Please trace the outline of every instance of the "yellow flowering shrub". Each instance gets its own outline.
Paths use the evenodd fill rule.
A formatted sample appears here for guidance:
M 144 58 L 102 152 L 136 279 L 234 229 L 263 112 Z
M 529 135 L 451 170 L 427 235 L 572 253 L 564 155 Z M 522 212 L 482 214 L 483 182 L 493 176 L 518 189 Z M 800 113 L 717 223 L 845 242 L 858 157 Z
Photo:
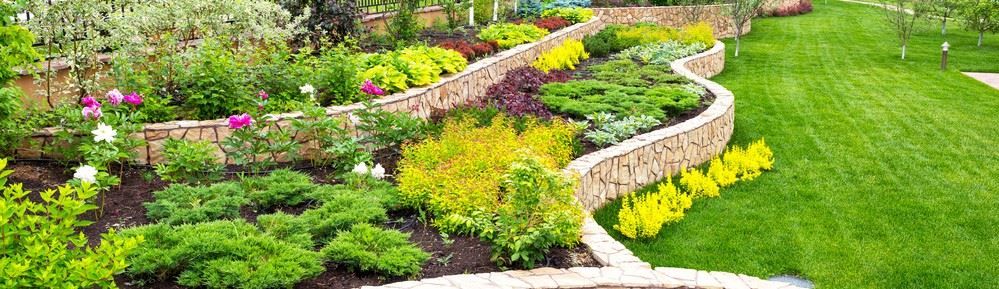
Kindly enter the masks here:
M 534 67 L 546 73 L 552 70 L 570 70 L 575 69 L 575 65 L 580 63 L 581 61 L 589 58 L 589 54 L 586 52 L 582 41 L 573 39 L 567 39 L 560 45 L 544 53 L 531 65 Z
M 715 44 L 715 40 L 712 27 L 705 22 L 702 21 L 695 24 L 689 24 L 684 26 L 680 31 L 677 38 L 682 42 L 686 44 L 703 43 L 705 47 L 710 48 Z
M 761 139 L 744 148 L 736 146 L 731 148 L 724 154 L 723 159 L 724 165 L 731 171 L 735 172 L 738 177 L 743 180 L 750 180 L 754 179 L 762 173 L 762 171 L 772 169 L 774 160 L 772 151 L 766 144 L 764 139 Z
M 533 156 L 544 166 L 553 169 L 559 169 L 570 161 L 572 156 L 572 138 L 576 133 L 574 127 L 557 120 L 549 124 L 529 120 L 523 133 L 518 134 L 512 120 L 501 115 L 493 119 L 490 125 L 483 127 L 476 127 L 476 121 L 470 118 L 459 118 L 446 121 L 441 137 L 405 147 L 399 165 L 397 178 L 401 200 L 407 205 L 426 208 L 437 217 L 452 214 L 470 216 L 477 213 L 493 213 L 499 205 L 501 194 L 500 183 L 512 163 L 526 155 Z
M 730 185 L 735 183 L 738 179 L 736 171 L 730 169 L 720 158 L 716 156 L 711 162 L 707 172 L 707 175 L 713 180 L 721 187 L 726 187 Z
M 622 207 L 618 214 L 618 224 L 613 227 L 625 236 L 633 239 L 638 238 L 651 238 L 657 235 L 664 224 L 677 221 L 683 218 L 685 212 L 692 204 L 692 199 L 690 195 L 681 191 L 668 179 L 667 183 L 659 184 L 656 191 L 641 195 L 630 194 L 625 196 L 622 202 Z
M 681 172 L 680 183 L 692 196 L 701 197 L 716 197 L 720 195 L 720 190 L 718 185 L 714 180 L 703 173 L 700 170 L 694 169 L 686 170 Z

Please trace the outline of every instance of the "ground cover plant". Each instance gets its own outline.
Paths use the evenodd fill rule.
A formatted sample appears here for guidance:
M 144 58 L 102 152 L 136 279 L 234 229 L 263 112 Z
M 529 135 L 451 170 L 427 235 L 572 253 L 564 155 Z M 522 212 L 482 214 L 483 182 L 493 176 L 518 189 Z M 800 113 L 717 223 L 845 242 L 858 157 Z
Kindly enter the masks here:
M 900 60 L 895 33 L 883 25 L 883 11 L 868 5 L 832 1 L 815 3 L 815 11 L 796 17 L 754 19 L 752 32 L 743 38 L 740 57 L 726 59 L 725 71 L 713 79 L 736 94 L 735 132 L 731 143 L 742 144 L 764 137 L 778 155 L 774 170 L 753 181 L 738 183 L 723 190 L 722 197 L 692 204 L 682 222 L 671 224 L 655 239 L 639 241 L 620 240 L 639 257 L 655 266 L 709 269 L 763 277 L 790 273 L 809 279 L 821 288 L 995 288 L 999 267 L 991 256 L 999 255 L 994 236 L 998 235 L 995 216 L 998 167 L 994 148 L 999 141 L 995 129 L 999 92 L 963 75 L 959 71 L 999 71 L 997 46 L 977 47 L 977 32 L 951 28 L 941 36 L 939 23 L 917 23 L 905 61 Z M 948 70 L 940 71 L 940 46 L 945 40 L 951 44 Z M 728 57 L 733 54 L 734 40 L 725 40 Z

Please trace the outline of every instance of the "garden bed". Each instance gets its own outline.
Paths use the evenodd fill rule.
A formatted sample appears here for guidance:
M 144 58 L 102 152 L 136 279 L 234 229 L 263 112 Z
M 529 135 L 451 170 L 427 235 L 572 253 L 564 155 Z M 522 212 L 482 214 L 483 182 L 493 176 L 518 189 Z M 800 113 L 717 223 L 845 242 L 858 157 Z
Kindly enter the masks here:
M 502 270 L 490 259 L 491 251 L 490 246 L 474 236 L 456 235 L 444 240 L 436 228 L 419 222 L 419 214 L 411 210 L 389 211 L 389 220 L 384 227 L 410 234 L 409 240 L 433 256 L 422 268 L 420 278 L 430 278 L 458 274 L 495 272 Z M 169 184 L 156 178 L 153 170 L 146 166 L 123 167 L 121 185 L 111 189 L 97 198 L 95 202 L 103 205 L 104 214 L 97 218 L 89 213 L 82 217 L 95 222 L 81 230 L 90 240 L 91 246 L 100 243 L 100 235 L 112 228 L 119 230 L 152 223 L 147 217 L 143 204 L 154 200 L 153 192 L 164 188 Z M 63 184 L 73 178 L 71 173 L 67 173 L 66 167 L 52 161 L 20 161 L 7 166 L 15 172 L 9 178 L 9 183 L 23 183 L 25 189 L 35 192 L 28 198 L 37 199 L 37 192 Z M 387 278 L 374 274 L 354 272 L 335 265 L 326 265 L 326 271 L 316 277 L 307 279 L 297 284 L 294 288 L 325 288 L 342 289 L 404 281 L 403 277 Z M 562 268 L 599 265 L 590 255 L 583 244 L 571 248 L 554 248 L 539 266 Z M 135 283 L 127 277 L 120 275 L 115 278 L 120 288 L 185 288 L 169 280 L 144 284 Z M 338 181 L 330 177 L 330 169 L 303 164 L 295 170 L 308 173 L 318 183 L 332 184 Z M 279 206 L 273 210 L 298 215 L 312 204 L 305 203 L 297 206 Z M 259 214 L 270 213 L 243 207 L 239 215 L 252 223 Z M 237 168 L 230 167 L 227 179 L 237 180 Z M 394 164 L 383 162 L 393 175 Z M 388 156 L 379 158 L 388 161 Z

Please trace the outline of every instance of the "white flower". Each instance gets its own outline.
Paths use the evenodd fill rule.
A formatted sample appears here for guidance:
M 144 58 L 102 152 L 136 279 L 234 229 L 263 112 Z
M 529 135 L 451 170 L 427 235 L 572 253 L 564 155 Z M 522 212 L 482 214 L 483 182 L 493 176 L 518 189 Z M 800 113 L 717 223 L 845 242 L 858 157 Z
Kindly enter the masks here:
M 112 143 L 117 134 L 117 133 L 112 127 L 107 125 L 103 123 L 99 123 L 97 129 L 90 132 L 94 135 L 94 141 L 97 142 L 106 141 L 104 142 Z
M 368 166 L 363 162 L 356 164 L 352 171 L 354 173 L 362 175 L 364 174 L 368 174 L 369 172 Z
M 374 178 L 378 179 L 382 179 L 386 176 L 385 171 L 381 164 L 376 164 L 374 168 L 371 170 L 371 174 Z
M 88 165 L 84 165 L 77 168 L 73 176 L 75 178 L 85 182 L 92 183 L 96 183 L 96 176 L 98 172 L 97 169 L 92 166 Z
M 306 84 L 300 87 L 301 94 L 315 95 L 315 88 L 310 84 Z

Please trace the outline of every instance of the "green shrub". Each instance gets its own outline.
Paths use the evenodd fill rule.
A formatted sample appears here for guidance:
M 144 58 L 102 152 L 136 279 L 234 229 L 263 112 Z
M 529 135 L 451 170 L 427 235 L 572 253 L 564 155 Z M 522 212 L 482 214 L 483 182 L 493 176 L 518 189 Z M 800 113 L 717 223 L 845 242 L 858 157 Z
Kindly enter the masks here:
M 542 165 L 537 159 L 528 157 L 511 164 L 509 171 L 504 175 L 502 188 L 505 192 L 502 205 L 498 208 L 494 227 L 486 238 L 492 245 L 493 259 L 502 264 L 518 264 L 527 268 L 534 267 L 535 262 L 543 260 L 549 249 L 555 246 L 569 247 L 580 241 L 583 213 L 574 196 L 576 182 L 568 178 L 559 171 Z
M 273 236 L 261 232 L 253 225 L 241 220 L 228 220 L 171 227 L 165 224 L 146 225 L 121 232 L 127 236 L 144 237 L 147 241 L 125 259 L 132 264 L 126 272 L 139 280 L 157 279 L 155 280 L 175 279 L 178 285 L 189 287 L 260 289 L 269 288 L 288 288 L 304 279 L 316 276 L 324 270 L 319 253 L 303 248 L 298 245 L 279 240 Z
M 317 60 L 315 80 L 315 88 L 318 90 L 317 97 L 321 105 L 344 105 L 366 100 L 368 96 L 359 93 L 358 87 L 364 80 L 359 78 L 361 77 L 361 59 L 356 55 L 351 53 L 349 48 L 341 44 L 340 46 L 327 48 L 321 51 Z
M 546 10 L 541 13 L 541 18 L 548 17 L 560 17 L 564 19 L 569 21 L 574 24 L 588 21 L 592 18 L 594 14 L 593 10 L 588 8 L 576 7 L 559 7 Z
M 678 36 L 678 40 L 689 45 L 693 45 L 698 43 L 702 45 L 706 48 L 710 48 L 714 46 L 715 40 L 713 33 L 713 28 L 705 22 L 702 21 L 695 24 L 686 24 L 681 30 Z
M 247 197 L 256 205 L 261 208 L 269 208 L 280 205 L 293 206 L 301 203 L 306 200 L 306 195 L 317 187 L 312 181 L 311 177 L 305 174 L 285 169 L 272 171 L 268 176 L 246 178 L 242 182 Z
M 205 140 L 199 141 L 179 140 L 170 138 L 165 140 L 163 148 L 163 153 L 164 163 L 156 164 L 155 171 L 162 180 L 170 182 L 201 183 L 219 179 L 224 166 L 215 160 L 215 153 L 219 148 L 212 143 Z
M 640 87 L 647 87 L 660 86 L 668 84 L 685 84 L 691 82 L 687 78 L 671 72 L 671 68 L 666 65 L 641 65 L 629 59 L 615 59 L 597 65 L 593 65 L 587 68 L 591 73 L 594 79 L 606 82 L 625 86 Z
M 648 116 L 662 120 L 669 116 L 697 107 L 700 102 L 700 96 L 690 92 L 680 87 L 666 86 L 661 86 L 649 88 L 624 86 L 596 80 L 584 80 L 562 83 L 549 83 L 541 87 L 540 100 L 554 112 L 564 113 L 579 118 L 598 112 L 606 112 L 626 116 Z
M 144 203 L 149 219 L 162 223 L 173 225 L 196 223 L 224 219 L 234 219 L 240 216 L 239 208 L 249 202 L 245 197 L 242 189 L 238 184 L 226 182 L 207 186 L 194 187 L 186 185 L 172 185 L 163 190 L 153 193 L 155 201 Z
M 399 191 L 397 187 L 391 183 L 383 180 L 377 179 L 367 174 L 363 175 L 350 173 L 351 174 L 344 174 L 344 183 L 330 186 L 321 186 L 310 193 L 307 197 L 309 199 L 325 202 L 333 199 L 339 196 L 351 194 L 367 198 L 377 202 L 383 207 L 391 210 L 399 208 L 401 204 L 399 197 Z
M 279 240 L 294 244 L 302 248 L 311 249 L 315 246 L 312 235 L 309 231 L 310 227 L 303 225 L 297 216 L 287 214 L 283 212 L 278 212 L 271 214 L 257 216 L 257 225 L 266 233 Z
M 176 79 L 179 94 L 183 97 L 183 104 L 184 110 L 189 114 L 184 116 L 196 119 L 213 119 L 255 109 L 255 91 L 251 89 L 251 80 L 248 75 L 250 60 L 243 54 L 233 53 L 218 40 L 208 39 L 196 48 L 195 53 L 185 54 L 184 57 L 191 57 L 184 62 L 190 63 L 185 69 L 179 70 Z
M 688 45 L 677 41 L 668 41 L 666 42 L 650 43 L 626 49 L 613 57 L 619 59 L 630 59 L 639 61 L 645 64 L 664 65 L 669 65 L 672 61 L 695 54 L 705 50 L 706 46 L 699 42 Z
M 419 86 L 431 84 L 437 82 L 442 73 L 455 73 L 464 70 L 467 65 L 467 61 L 460 53 L 447 49 L 419 45 L 407 47 L 396 51 L 383 53 L 367 54 L 362 57 L 363 70 L 361 78 L 370 80 L 387 92 L 397 92 L 406 90 L 409 86 Z
M 405 112 L 390 112 L 377 107 L 370 103 L 366 103 L 364 109 L 354 111 L 354 114 L 357 118 L 356 129 L 367 133 L 360 139 L 362 143 L 370 145 L 374 148 L 396 148 L 408 141 L 419 141 L 427 136 L 428 125 L 425 119 L 417 117 Z
M 566 39 L 562 44 L 548 51 L 542 53 L 532 64 L 533 67 L 546 73 L 555 70 L 574 70 L 576 64 L 578 64 L 583 60 L 588 59 L 590 55 L 585 50 L 582 41 L 571 39 Z
M 513 47 L 517 45 L 536 41 L 547 35 L 548 31 L 530 24 L 521 24 L 502 23 L 491 25 L 481 30 L 477 36 L 484 41 L 497 41 L 500 47 L 506 49 Z
M 599 147 L 604 147 L 612 144 L 616 144 L 641 132 L 646 131 L 660 124 L 660 121 L 650 116 L 629 116 L 618 120 L 614 115 L 607 113 L 597 113 L 592 115 L 587 115 L 587 119 L 593 121 L 593 128 L 584 133 L 584 138 L 592 142 Z
M 616 36 L 621 48 L 623 49 L 646 44 L 664 42 L 676 39 L 678 38 L 678 32 L 676 29 L 668 27 L 664 27 L 653 24 L 645 24 L 641 23 L 633 26 L 622 27 L 616 31 Z
M 324 202 L 320 207 L 304 211 L 298 218 L 299 225 L 307 227 L 314 240 L 322 242 L 337 235 L 338 231 L 346 230 L 355 224 L 368 223 L 380 223 L 387 220 L 386 210 L 381 205 L 378 200 L 359 194 L 343 194 Z
M 376 228 L 368 224 L 358 224 L 351 227 L 350 230 L 342 233 L 332 240 L 321 250 L 321 254 L 328 260 L 335 263 L 345 265 L 352 269 L 367 272 L 375 272 L 385 276 L 414 276 L 421 272 L 421 265 L 429 259 L 430 255 L 408 241 L 409 235 L 401 232 Z
M 97 208 L 89 203 L 91 198 L 95 198 L 97 191 L 87 183 L 75 188 L 68 185 L 38 193 L 43 201 L 37 203 L 28 198 L 29 192 L 23 191 L 21 184 L 7 185 L 7 177 L 13 171 L 5 171 L 7 159 L 0 159 L 0 185 L 2 192 L 0 199 L 0 239 L 1 256 L 0 261 L 0 288 L 115 288 L 114 276 L 130 265 L 130 260 L 124 260 L 127 254 L 137 252 L 136 247 L 145 240 L 140 236 L 128 236 L 124 234 L 117 234 L 113 228 L 101 236 L 100 246 L 90 246 L 86 236 L 75 229 L 88 226 L 93 222 L 80 219 L 80 215 Z
M 594 57 L 604 57 L 624 49 L 623 45 L 618 40 L 617 35 L 617 31 L 623 28 L 623 26 L 611 24 L 596 34 L 584 37 L 583 41 L 585 49 Z
M 23 113 L 21 98 L 23 94 L 19 88 L 12 83 L 20 75 L 15 69 L 34 62 L 40 56 L 34 49 L 32 45 L 35 41 L 35 37 L 28 29 L 10 22 L 17 10 L 12 3 L 5 2 L 0 4 L 0 157 L 7 156 L 13 156 L 14 150 L 20 146 L 23 139 L 30 135 L 33 131 L 33 126 L 26 125 L 25 119 L 27 115 Z

